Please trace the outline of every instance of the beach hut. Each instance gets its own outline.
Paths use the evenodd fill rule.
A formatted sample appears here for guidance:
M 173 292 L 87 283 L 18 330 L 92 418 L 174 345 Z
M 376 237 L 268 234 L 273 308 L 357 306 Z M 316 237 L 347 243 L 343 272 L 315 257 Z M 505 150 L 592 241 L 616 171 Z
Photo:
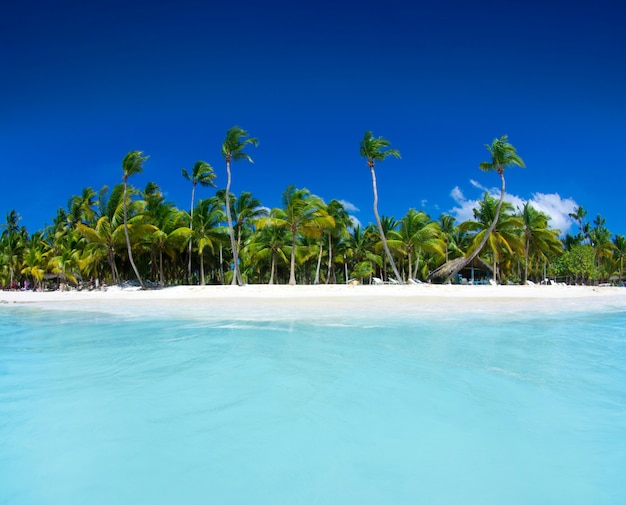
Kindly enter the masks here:
M 493 276 L 493 272 L 492 267 L 480 258 L 476 256 L 471 262 L 463 267 L 451 281 L 452 283 L 461 284 L 487 284 Z M 428 279 L 435 283 L 443 283 L 466 259 L 463 257 L 449 261 L 429 274 Z

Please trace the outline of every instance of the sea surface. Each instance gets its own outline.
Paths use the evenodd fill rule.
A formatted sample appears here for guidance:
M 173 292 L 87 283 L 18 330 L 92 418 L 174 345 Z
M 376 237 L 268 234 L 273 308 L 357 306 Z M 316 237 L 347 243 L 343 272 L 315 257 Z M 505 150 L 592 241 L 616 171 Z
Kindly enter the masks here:
M 310 311 L 294 307 L 228 310 L 199 305 L 165 309 L 127 304 L 112 311 L 8 305 L 0 306 L 0 503 L 7 505 L 251 504 L 569 504 L 626 504 L 626 309 L 612 307 L 569 310 L 500 310 L 498 306 L 413 310 L 323 308 Z

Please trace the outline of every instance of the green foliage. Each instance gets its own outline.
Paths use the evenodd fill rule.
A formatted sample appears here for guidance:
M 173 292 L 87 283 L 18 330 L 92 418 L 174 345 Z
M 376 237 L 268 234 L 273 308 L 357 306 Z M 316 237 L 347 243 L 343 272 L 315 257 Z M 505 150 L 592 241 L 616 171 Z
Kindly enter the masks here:
M 501 175 L 508 166 L 517 166 L 521 168 L 526 167 L 520 156 L 518 155 L 514 146 L 508 142 L 508 135 L 504 135 L 498 139 L 494 139 L 491 145 L 485 145 L 491 155 L 491 161 L 487 162 L 482 162 L 479 164 L 479 168 L 484 171 L 496 171 Z
M 590 280 L 594 280 L 598 278 L 598 271 L 594 263 L 594 251 L 592 246 L 588 245 L 577 245 L 562 254 L 557 260 L 555 266 L 555 272 L 557 276 L 566 277 L 573 277 L 576 282 L 585 282 Z

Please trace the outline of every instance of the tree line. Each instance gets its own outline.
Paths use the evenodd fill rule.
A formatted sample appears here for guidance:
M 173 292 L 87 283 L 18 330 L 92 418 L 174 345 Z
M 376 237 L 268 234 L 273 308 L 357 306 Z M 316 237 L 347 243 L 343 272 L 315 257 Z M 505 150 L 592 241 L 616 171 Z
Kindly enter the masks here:
M 559 230 L 550 228 L 549 217 L 527 203 L 516 209 L 505 200 L 505 169 L 525 164 L 505 135 L 486 145 L 490 159 L 479 164 L 480 169 L 498 173 L 502 185 L 499 199 L 486 193 L 473 211 L 473 219 L 458 224 L 453 216 L 444 214 L 434 219 L 423 211 L 410 208 L 405 215 L 398 218 L 379 214 L 375 166 L 390 156 L 400 158 L 400 152 L 390 147 L 390 141 L 366 131 L 359 150 L 371 172 L 375 224 L 356 225 L 340 200 L 326 202 L 305 188 L 287 187 L 282 195 L 282 207 L 267 209 L 252 193 L 230 194 L 232 162 L 253 162 L 248 151 L 258 140 L 237 126 L 228 130 L 221 149 L 228 177 L 225 189 L 216 188 L 214 167 L 204 161 L 197 161 L 191 170 L 182 169 L 181 175 L 190 185 L 191 199 L 189 209 L 180 209 L 165 199 L 159 186 L 151 181 L 142 189 L 131 186 L 132 176 L 142 172 L 147 157 L 141 151 L 131 151 L 123 158 L 121 183 L 96 190 L 89 187 L 70 198 L 66 208 L 59 208 L 50 226 L 31 234 L 19 224 L 20 216 L 12 209 L 0 227 L 0 286 L 42 289 L 64 285 L 79 286 L 120 285 L 131 282 L 144 287 L 184 284 L 224 284 L 267 283 L 271 284 L 370 283 L 375 279 L 394 282 L 468 282 L 469 269 L 481 271 L 471 282 L 486 277 L 501 283 L 541 282 L 548 278 L 570 283 L 622 283 L 626 241 L 623 235 L 612 235 L 600 214 L 589 224 L 586 210 L 580 205 L 570 215 L 580 230 L 561 239 Z M 197 186 L 215 188 L 215 195 L 195 201 Z

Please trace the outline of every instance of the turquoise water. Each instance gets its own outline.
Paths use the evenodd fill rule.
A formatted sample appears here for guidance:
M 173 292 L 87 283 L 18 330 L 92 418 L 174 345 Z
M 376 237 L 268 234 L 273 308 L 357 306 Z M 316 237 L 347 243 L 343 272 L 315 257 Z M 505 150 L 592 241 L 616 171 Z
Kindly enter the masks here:
M 510 311 L 498 316 L 482 313 L 425 312 L 395 319 L 374 313 L 356 318 L 336 313 L 325 318 L 322 314 L 241 319 L 215 314 L 193 318 L 151 313 L 148 319 L 130 310 L 120 315 L 7 306 L 0 309 L 0 504 L 168 504 L 172 503 L 371 504 L 607 504 L 626 503 L 626 313 L 622 310 L 532 314 Z

